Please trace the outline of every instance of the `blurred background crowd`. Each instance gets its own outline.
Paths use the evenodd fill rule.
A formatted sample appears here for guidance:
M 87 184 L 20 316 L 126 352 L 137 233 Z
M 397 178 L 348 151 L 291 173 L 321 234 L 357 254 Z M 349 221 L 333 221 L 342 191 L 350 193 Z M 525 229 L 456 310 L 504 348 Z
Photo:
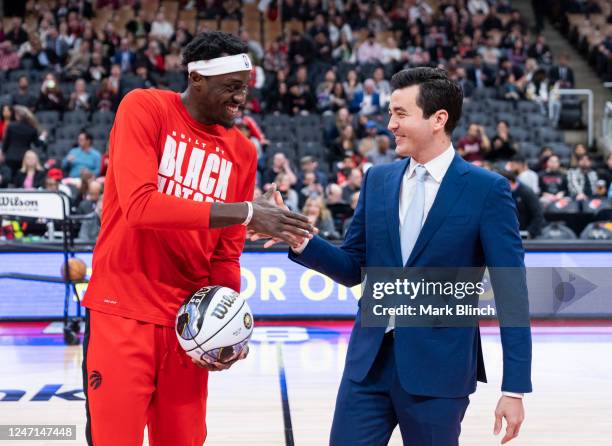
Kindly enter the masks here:
M 444 67 L 463 90 L 465 99 L 462 119 L 453 134 L 454 147 L 464 159 L 507 176 L 516 201 L 521 229 L 528 238 L 612 238 L 612 157 L 595 145 L 565 143 L 564 130 L 581 127 L 583 120 L 581 102 L 561 96 L 558 91 L 575 87 L 576 79 L 569 52 L 553 52 L 542 30 L 552 24 L 564 32 L 602 81 L 612 81 L 612 5 L 607 0 L 532 1 L 529 20 L 510 0 L 387 0 L 381 1 L 297 0 L 246 2 L 235 0 L 162 1 L 63 0 L 34 0 L 4 3 L 4 17 L 0 24 L 0 188 L 60 190 L 69 195 L 74 213 L 101 215 L 104 183 L 108 162 L 108 137 L 119 101 L 133 88 L 158 88 L 182 91 L 187 85 L 180 51 L 197 32 L 220 29 L 238 34 L 248 44 L 254 65 L 247 102 L 236 125 L 255 144 L 259 156 L 257 196 L 275 182 L 289 208 L 303 212 L 318 226 L 323 237 L 338 240 L 344 237 L 357 201 L 363 174 L 371 166 L 395 161 L 393 136 L 387 129 L 391 75 L 403 68 L 426 65 Z M 44 226 L 10 223 L 0 234 L 4 239 L 45 231 Z M 95 240 L 100 221 L 81 229 L 81 239 Z

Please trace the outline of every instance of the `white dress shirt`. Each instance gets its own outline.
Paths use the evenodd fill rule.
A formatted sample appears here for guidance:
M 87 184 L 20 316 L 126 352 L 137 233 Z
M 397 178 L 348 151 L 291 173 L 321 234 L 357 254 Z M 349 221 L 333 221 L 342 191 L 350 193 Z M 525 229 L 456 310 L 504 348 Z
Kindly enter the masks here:
M 424 224 L 431 209 L 443 179 L 451 164 L 455 155 L 455 151 L 452 143 L 444 152 L 428 162 L 423 166 L 427 169 L 427 174 L 425 178 L 425 206 L 423 220 Z M 416 186 L 416 181 L 415 168 L 419 163 L 411 157 L 410 163 L 403 176 L 400 194 L 399 213 L 400 228 L 397 229 L 401 232 L 401 226 L 403 223 L 405 213 L 413 197 Z M 502 395 L 517 398 L 523 398 L 523 394 L 503 391 Z M 307 238 L 304 243 L 298 248 L 293 251 L 299 254 L 304 250 L 308 242 Z

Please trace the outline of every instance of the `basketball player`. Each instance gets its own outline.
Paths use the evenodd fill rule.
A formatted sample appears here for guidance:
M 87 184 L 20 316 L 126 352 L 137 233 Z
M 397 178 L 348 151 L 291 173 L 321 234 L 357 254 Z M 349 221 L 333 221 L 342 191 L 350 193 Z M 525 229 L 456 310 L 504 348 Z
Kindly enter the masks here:
M 183 300 L 202 286 L 219 285 L 240 291 L 239 257 L 244 245 L 246 229 L 290 242 L 310 236 L 315 230 L 304 217 L 273 205 L 275 189 L 253 202 L 257 160 L 255 148 L 233 125 L 233 120 L 246 97 L 251 68 L 246 46 L 235 36 L 220 32 L 201 33 L 183 49 L 184 62 L 189 72 L 188 87 L 182 94 L 152 89 L 131 91 L 120 104 L 110 136 L 110 161 L 106 181 L 105 206 L 100 234 L 93 257 L 93 273 L 83 305 L 88 308 L 84 346 L 83 372 L 87 418 L 86 436 L 89 445 L 104 446 L 141 445 L 146 424 L 151 445 L 201 446 L 206 438 L 205 422 L 208 370 L 226 369 L 230 364 L 194 364 L 180 348 L 174 332 L 175 315 Z

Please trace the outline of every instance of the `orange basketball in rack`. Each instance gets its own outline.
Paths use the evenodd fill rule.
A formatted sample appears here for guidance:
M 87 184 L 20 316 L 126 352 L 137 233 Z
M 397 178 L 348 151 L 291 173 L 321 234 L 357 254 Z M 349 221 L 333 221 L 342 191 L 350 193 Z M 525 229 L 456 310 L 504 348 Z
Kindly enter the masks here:
M 69 279 L 73 281 L 77 281 L 84 280 L 87 274 L 87 267 L 86 263 L 82 260 L 78 258 L 69 258 L 68 263 Z M 64 279 L 66 278 L 66 271 L 65 264 L 63 264 L 61 270 L 61 274 Z

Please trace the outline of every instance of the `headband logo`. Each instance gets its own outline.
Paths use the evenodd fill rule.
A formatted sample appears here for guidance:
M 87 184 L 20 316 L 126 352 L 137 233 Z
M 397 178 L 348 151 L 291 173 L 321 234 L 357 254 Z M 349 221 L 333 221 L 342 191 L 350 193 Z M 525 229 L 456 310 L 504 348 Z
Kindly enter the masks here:
M 251 68 L 250 65 L 250 61 L 247 55 L 246 54 L 242 54 L 242 56 L 245 66 L 245 68 Z

